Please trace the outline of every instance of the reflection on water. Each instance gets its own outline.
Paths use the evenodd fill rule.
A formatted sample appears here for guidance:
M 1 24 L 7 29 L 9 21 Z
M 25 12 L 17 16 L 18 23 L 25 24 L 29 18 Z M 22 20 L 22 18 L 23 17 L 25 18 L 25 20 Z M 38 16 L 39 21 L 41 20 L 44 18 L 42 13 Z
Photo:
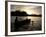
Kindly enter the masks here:
M 31 19 L 32 22 L 33 20 L 35 24 L 33 25 L 39 25 L 40 24 L 41 26 L 42 18 L 43 17 L 34 17 L 28 16 L 28 19 Z
M 41 30 L 42 27 L 42 17 L 30 17 L 30 16 L 28 16 L 28 19 L 31 19 L 31 21 L 35 21 L 33 22 L 33 25 L 32 25 L 32 23 L 30 22 L 31 24 L 30 24 L 30 27 L 32 27 L 33 28 L 33 30 Z M 33 26 L 33 27 L 32 26 Z
M 36 21 L 41 20 L 41 17 L 34 17 L 28 16 L 28 19 L 31 19 L 31 21 Z

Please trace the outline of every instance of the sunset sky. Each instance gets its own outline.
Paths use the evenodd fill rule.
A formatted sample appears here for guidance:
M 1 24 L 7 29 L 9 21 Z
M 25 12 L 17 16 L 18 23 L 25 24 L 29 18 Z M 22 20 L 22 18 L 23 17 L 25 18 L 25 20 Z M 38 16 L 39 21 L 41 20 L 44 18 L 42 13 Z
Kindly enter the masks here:
M 18 10 L 28 12 L 26 13 L 30 15 L 33 14 L 37 14 L 38 15 L 43 13 L 41 13 L 42 11 L 42 7 L 41 6 L 37 6 L 27 5 L 11 5 L 11 11 L 15 11 Z

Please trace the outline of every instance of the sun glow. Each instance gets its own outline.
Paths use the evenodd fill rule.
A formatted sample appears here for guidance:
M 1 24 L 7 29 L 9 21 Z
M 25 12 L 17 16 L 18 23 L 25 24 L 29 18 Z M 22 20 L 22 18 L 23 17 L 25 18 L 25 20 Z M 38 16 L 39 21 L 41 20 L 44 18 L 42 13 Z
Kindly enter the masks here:
M 27 12 L 26 10 L 27 14 L 31 15 L 32 13 L 32 12 L 27 10 Z
M 34 11 L 28 8 L 25 8 L 25 7 L 21 9 L 21 11 L 25 11 L 26 13 L 30 15 L 34 13 L 31 11 Z

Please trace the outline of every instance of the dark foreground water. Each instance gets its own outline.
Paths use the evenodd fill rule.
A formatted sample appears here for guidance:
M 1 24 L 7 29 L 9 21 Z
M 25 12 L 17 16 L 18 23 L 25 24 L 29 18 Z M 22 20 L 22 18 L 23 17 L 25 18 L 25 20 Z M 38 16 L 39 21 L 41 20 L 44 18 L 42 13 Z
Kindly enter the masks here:
M 19 31 L 32 31 L 41 30 L 42 22 L 42 17 L 37 17 L 27 16 L 28 19 L 30 19 L 30 23 L 28 25 L 24 25 L 24 26 L 19 28 Z M 11 19 L 11 30 L 12 32 L 16 31 L 14 25 L 16 17 L 17 16 L 12 16 Z M 24 19 L 26 18 L 21 17 Z M 25 17 L 26 17 L 26 16 L 25 15 Z M 21 20 L 21 19 L 20 18 L 20 20 Z

